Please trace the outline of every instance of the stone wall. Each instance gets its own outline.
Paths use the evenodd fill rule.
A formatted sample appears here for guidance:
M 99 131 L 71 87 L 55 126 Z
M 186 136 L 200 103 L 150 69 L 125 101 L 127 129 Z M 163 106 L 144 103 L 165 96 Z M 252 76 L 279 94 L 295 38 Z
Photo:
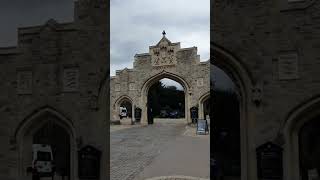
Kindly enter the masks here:
M 23 148 L 19 144 L 22 140 L 18 139 L 17 135 L 24 125 L 34 120 L 28 118 L 39 112 L 47 113 L 56 112 L 70 120 L 73 125 L 74 136 L 70 142 L 77 145 L 71 151 L 77 152 L 77 150 L 86 145 L 91 145 L 102 151 L 102 157 L 106 158 L 108 153 L 107 146 L 107 117 L 109 117 L 107 109 L 108 105 L 106 96 L 108 87 L 107 79 L 109 75 L 107 51 L 108 37 L 107 1 L 91 0 L 80 0 L 75 3 L 75 13 L 74 22 L 60 24 L 54 20 L 49 20 L 42 26 L 18 28 L 18 43 L 16 47 L 8 47 L 0 48 L 0 76 L 1 80 L 0 91 L 1 113 L 0 127 L 1 131 L 0 138 L 2 144 L 0 148 L 0 179 L 19 179 L 25 175 L 26 169 L 21 168 L 21 158 L 19 154 Z M 73 178 L 77 180 L 77 164 L 74 164 L 72 170 L 74 174 Z M 106 172 L 101 170 L 101 179 L 107 178 Z M 102 169 L 107 169 L 107 162 L 101 162 Z
M 192 106 L 199 106 L 199 101 L 200 97 L 209 92 L 210 87 L 209 76 L 209 61 L 204 62 L 200 62 L 200 57 L 197 53 L 197 47 L 185 48 L 180 48 L 180 43 L 172 43 L 164 36 L 156 46 L 150 46 L 150 50 L 149 53 L 137 54 L 134 56 L 133 69 L 125 69 L 116 71 L 116 76 L 111 78 L 110 86 L 111 100 L 110 98 L 111 112 L 111 120 L 115 120 L 119 119 L 119 104 L 117 104 L 119 98 L 127 96 L 133 101 L 133 106 L 141 108 L 143 113 L 142 122 L 146 123 L 146 105 L 147 101 L 146 97 L 148 88 L 155 82 L 163 78 L 168 78 L 177 81 L 184 87 L 187 100 L 185 101 L 187 109 L 186 120 L 190 123 L 189 110 Z M 168 48 L 174 48 L 174 55 L 167 54 L 165 57 L 172 57 L 172 62 L 168 61 L 164 62 L 157 62 L 157 59 L 153 59 L 155 56 L 153 50 L 158 48 L 159 52 L 162 45 Z
M 287 144 L 293 143 L 284 137 L 288 116 L 304 103 L 310 101 L 319 95 L 320 90 L 319 61 L 320 39 L 319 32 L 320 2 L 311 0 L 307 1 L 291 2 L 286 0 L 272 1 L 258 1 L 254 0 L 244 1 L 221 1 L 219 0 L 212 4 L 212 20 L 213 28 L 210 30 L 214 37 L 212 45 L 223 49 L 237 59 L 239 63 L 246 71 L 251 80 L 252 84 L 247 83 L 248 89 L 247 96 L 245 100 L 248 113 L 248 124 L 242 127 L 249 128 L 248 141 L 248 154 L 255 154 L 255 148 L 264 143 L 270 141 L 277 143 L 285 148 Z M 243 177 L 243 179 L 257 179 L 255 155 L 242 156 L 244 161 L 249 156 L 248 165 L 249 170 Z M 257 86 L 261 91 L 258 96 L 262 99 L 260 106 L 256 107 L 252 101 L 257 94 L 253 91 Z M 285 179 L 293 179 L 289 175 L 295 173 L 288 164 L 284 164 Z M 215 59 L 217 65 L 224 64 L 221 68 L 227 70 L 228 63 L 223 63 L 220 61 L 229 61 L 225 59 Z M 289 153 L 290 150 L 285 149 L 285 155 Z M 232 77 L 232 72 L 225 72 Z

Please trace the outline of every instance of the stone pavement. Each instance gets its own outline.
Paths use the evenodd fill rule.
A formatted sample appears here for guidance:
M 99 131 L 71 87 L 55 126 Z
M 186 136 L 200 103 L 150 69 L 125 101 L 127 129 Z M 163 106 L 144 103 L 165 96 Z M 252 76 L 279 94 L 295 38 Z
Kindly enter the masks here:
M 177 136 L 174 140 L 170 140 L 166 145 L 167 149 L 157 156 L 149 166 L 145 167 L 142 173 L 140 173 L 136 180 L 140 180 L 149 178 L 153 177 L 164 176 L 189 176 L 209 179 L 210 163 L 210 148 L 209 135 L 186 136 L 185 137 L 186 132 L 181 135 Z
M 133 125 L 110 125 L 110 132 L 113 132 L 125 129 L 132 128 L 143 127 L 143 125 L 137 124 Z
M 156 120 L 155 124 L 147 126 L 137 126 L 134 128 L 126 128 L 121 130 L 111 131 L 111 180 L 132 180 L 130 179 L 140 180 L 160 176 L 168 176 L 183 175 L 208 178 L 209 176 L 209 136 L 206 138 L 189 137 L 184 135 L 186 129 L 184 121 L 174 121 L 170 120 L 161 122 Z
M 207 179 L 194 177 L 186 176 L 161 176 L 159 177 L 149 178 L 145 180 L 209 180 Z

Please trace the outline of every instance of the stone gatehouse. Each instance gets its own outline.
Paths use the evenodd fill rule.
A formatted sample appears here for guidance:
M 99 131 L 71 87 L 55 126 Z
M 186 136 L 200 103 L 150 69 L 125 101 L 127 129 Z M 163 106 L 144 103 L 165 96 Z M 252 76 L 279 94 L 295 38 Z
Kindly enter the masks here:
M 309 175 L 315 176 L 319 170 L 319 136 L 312 127 L 319 130 L 320 104 L 320 75 L 319 71 L 320 45 L 319 27 L 320 19 L 320 1 L 310 0 L 296 0 L 259 1 L 253 0 L 244 1 L 218 0 L 212 4 L 212 39 L 211 44 L 212 64 L 223 70 L 233 81 L 236 85 L 239 96 L 240 110 L 241 170 L 241 180 L 271 179 L 269 175 L 258 173 L 263 166 L 257 157 L 257 148 L 269 142 L 283 149 L 282 156 L 278 155 L 279 161 L 272 160 L 274 164 L 265 165 L 264 170 L 271 172 L 280 179 L 289 180 L 307 180 Z M 314 138 L 314 143 L 309 141 Z
M 111 120 L 119 120 L 119 109 L 120 105 L 123 100 L 129 101 L 132 105 L 132 111 L 133 113 L 135 108 L 141 108 L 142 112 L 141 123 L 147 123 L 147 98 L 149 88 L 156 82 L 164 78 L 169 78 L 179 83 L 183 86 L 185 95 L 185 115 L 186 123 L 191 122 L 190 115 L 190 108 L 194 106 L 198 107 L 199 111 L 199 117 L 204 119 L 203 106 L 204 102 L 209 99 L 210 89 L 210 81 L 209 77 L 210 67 L 209 61 L 200 62 L 200 57 L 197 53 L 197 47 L 181 48 L 179 42 L 173 43 L 163 34 L 162 39 L 155 45 L 149 47 L 149 53 L 137 54 L 134 56 L 133 69 L 126 68 L 122 70 L 117 70 L 115 76 L 111 77 L 110 84 L 110 115 Z
M 51 144 L 56 164 L 58 176 L 68 177 L 72 180 L 80 179 L 80 175 L 87 176 L 83 173 L 89 172 L 89 176 L 97 175 L 97 179 L 108 179 L 108 161 L 109 151 L 107 147 L 108 97 L 108 63 L 107 51 L 108 47 L 108 2 L 103 0 L 77 0 L 75 4 L 74 21 L 69 23 L 59 23 L 51 19 L 41 26 L 22 27 L 18 29 L 18 42 L 16 47 L 0 47 L 0 54 L 0 143 L 0 180 L 32 180 L 32 175 L 27 173 L 28 168 L 33 165 L 32 144 Z M 96 149 L 100 154 L 100 162 L 99 167 L 91 171 L 83 171 L 83 163 L 78 157 L 78 150 Z

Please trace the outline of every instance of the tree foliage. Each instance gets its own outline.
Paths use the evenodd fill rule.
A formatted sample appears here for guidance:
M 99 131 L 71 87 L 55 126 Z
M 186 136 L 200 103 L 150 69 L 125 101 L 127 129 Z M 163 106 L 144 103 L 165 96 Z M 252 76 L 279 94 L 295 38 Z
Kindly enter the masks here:
M 150 88 L 148 96 L 148 101 L 149 105 L 152 109 L 152 113 L 154 117 L 159 116 L 161 110 L 166 110 L 169 112 L 175 110 L 177 110 L 181 112 L 184 112 L 184 102 L 185 98 L 184 91 L 179 90 L 174 86 L 166 86 L 160 81 L 158 81 Z

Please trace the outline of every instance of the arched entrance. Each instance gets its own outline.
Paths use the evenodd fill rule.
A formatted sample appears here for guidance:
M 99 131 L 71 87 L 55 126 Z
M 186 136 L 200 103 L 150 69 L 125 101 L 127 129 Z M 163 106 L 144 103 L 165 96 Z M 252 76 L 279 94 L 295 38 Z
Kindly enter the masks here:
M 199 103 L 200 107 L 199 105 L 199 118 L 202 119 L 206 119 L 210 114 L 210 92 L 209 92 L 205 94 L 200 98 Z
M 177 82 L 167 78 L 165 78 L 153 83 L 149 89 L 148 94 L 147 110 L 148 116 L 148 124 L 154 124 L 154 119 L 155 117 L 159 122 L 163 119 L 170 119 L 170 121 L 174 121 L 174 119 L 178 119 L 185 118 L 185 93 L 182 85 Z
M 212 71 L 214 78 L 215 83 L 214 87 L 211 92 L 213 100 L 211 102 L 213 118 L 212 137 L 213 140 L 211 145 L 212 149 L 213 156 L 215 160 L 219 165 L 224 179 L 234 179 L 240 180 L 241 174 L 240 133 L 240 129 L 239 98 L 237 94 L 234 89 L 234 85 L 231 80 L 223 71 L 216 67 Z M 225 84 L 224 86 L 221 84 Z
M 254 140 L 252 135 L 255 133 L 251 132 L 255 127 L 252 127 L 253 115 L 251 108 L 254 108 L 250 100 L 251 94 L 251 90 L 253 82 L 252 78 L 249 72 L 245 67 L 242 62 L 230 53 L 225 50 L 212 42 L 211 47 L 211 53 L 212 53 L 210 62 L 211 64 L 211 73 L 214 65 L 224 71 L 231 79 L 235 86 L 237 95 L 238 93 L 239 107 L 240 131 L 240 137 L 241 171 L 241 180 L 248 180 L 257 178 L 256 167 L 256 162 Z M 211 125 L 215 124 L 213 122 Z M 211 118 L 214 120 L 214 117 Z
M 312 178 L 317 179 L 319 179 L 320 175 L 320 130 L 319 132 L 320 127 L 320 123 L 319 119 L 320 117 L 316 117 L 316 118 L 311 120 L 304 124 L 302 128 L 300 130 L 298 135 L 299 137 L 299 162 L 300 166 L 301 180 L 308 180 L 313 176 Z
M 197 107 L 199 110 L 199 100 L 204 94 L 208 93 L 210 88 L 209 77 L 210 66 L 209 61 L 201 61 L 200 56 L 198 53 L 197 47 L 181 48 L 180 42 L 171 42 L 164 34 L 160 41 L 156 44 L 149 47 L 149 53 L 139 53 L 134 55 L 133 69 L 126 68 L 122 70 L 117 70 L 115 76 L 110 77 L 110 104 L 114 107 L 110 107 L 111 113 L 110 117 L 111 121 L 119 119 L 117 108 L 115 104 L 121 96 L 129 96 L 134 100 L 133 105 L 134 109 L 137 109 L 136 113 L 137 119 L 141 124 L 148 124 L 148 96 L 149 90 L 154 83 L 164 78 L 168 78 L 181 84 L 184 90 L 185 100 L 184 119 L 186 123 L 191 123 L 190 112 L 190 107 Z
M 56 169 L 56 175 L 62 177 L 66 179 L 70 179 L 70 138 L 68 132 L 62 127 L 56 123 L 54 122 L 56 121 L 54 117 L 49 115 L 50 116 L 43 117 L 48 119 L 46 123 L 41 126 L 35 133 L 29 134 L 33 136 L 33 139 L 32 144 L 43 144 L 50 145 L 51 149 L 52 149 L 53 159 Z
M 113 108 L 118 117 L 115 117 L 115 119 L 120 119 L 120 121 L 124 121 L 123 122 L 127 120 L 131 122 L 130 123 L 134 121 L 134 107 L 133 100 L 128 96 L 124 95 L 119 98 L 118 99 L 115 103 Z M 127 113 L 122 113 L 125 111 Z
M 26 118 L 20 125 L 16 131 L 15 135 L 17 142 L 19 153 L 19 177 L 26 179 L 31 179 L 31 175 L 27 173 L 27 169 L 32 166 L 33 156 L 33 144 L 43 144 L 50 145 L 52 150 L 53 156 L 53 160 L 56 166 L 56 176 L 67 179 L 74 179 L 76 174 L 75 162 L 76 160 L 76 146 L 74 129 L 71 121 L 58 112 L 51 108 L 46 107 L 40 109 L 36 112 Z
M 284 148 L 284 179 L 301 180 L 308 179 L 308 176 L 319 175 L 320 163 L 320 146 L 319 148 L 320 140 L 320 136 L 319 131 L 320 125 L 319 121 L 320 115 L 320 97 L 318 96 L 310 99 L 293 109 L 289 114 L 284 122 L 283 126 L 283 136 L 285 141 Z
M 149 93 L 150 89 L 154 84 L 162 79 L 167 78 L 175 81 L 179 83 L 183 87 L 185 96 L 185 100 L 184 101 L 185 105 L 184 112 L 185 118 L 184 118 L 186 123 L 190 122 L 190 114 L 188 110 L 189 108 L 190 110 L 189 100 L 190 96 L 188 83 L 182 78 L 175 74 L 164 71 L 148 79 L 143 85 L 141 93 L 141 102 L 145 102 L 144 105 L 142 112 L 142 123 L 148 124 L 152 124 L 153 123 L 152 116 L 152 110 L 148 107 L 148 103 L 150 103 Z
M 126 112 L 126 115 L 125 113 L 124 117 L 131 118 L 132 118 L 132 105 L 131 101 L 127 100 L 129 99 L 125 99 L 120 103 L 120 107 L 125 108 Z

